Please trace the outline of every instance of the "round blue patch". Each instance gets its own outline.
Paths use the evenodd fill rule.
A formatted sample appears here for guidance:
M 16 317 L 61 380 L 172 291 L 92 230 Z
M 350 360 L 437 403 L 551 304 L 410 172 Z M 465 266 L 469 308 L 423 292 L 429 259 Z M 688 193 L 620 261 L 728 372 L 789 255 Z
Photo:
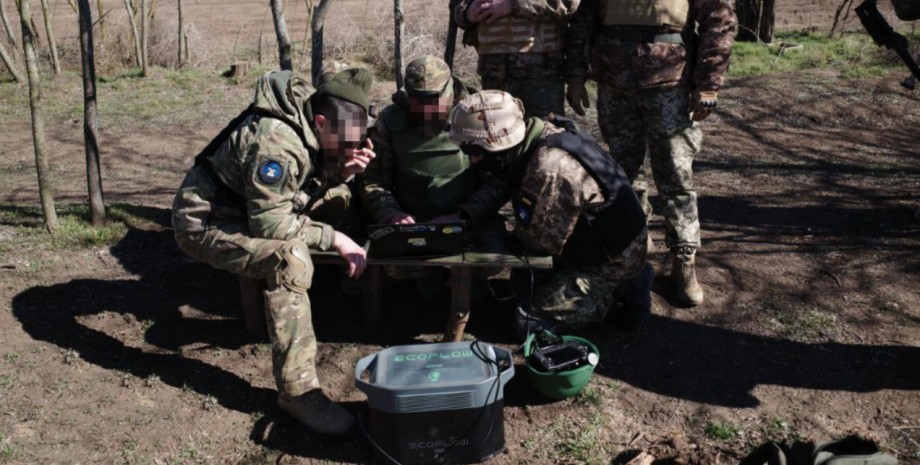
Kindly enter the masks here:
M 261 180 L 267 184 L 274 184 L 281 180 L 283 176 L 283 170 L 281 166 L 278 162 L 271 160 L 263 162 L 259 169 L 259 176 Z

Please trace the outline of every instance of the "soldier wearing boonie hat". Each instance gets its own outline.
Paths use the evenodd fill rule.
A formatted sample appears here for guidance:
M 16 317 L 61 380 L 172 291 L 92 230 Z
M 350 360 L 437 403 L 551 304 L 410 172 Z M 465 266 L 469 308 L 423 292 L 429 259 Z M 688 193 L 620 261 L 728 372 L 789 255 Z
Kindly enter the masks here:
M 405 88 L 394 94 L 393 103 L 383 110 L 371 135 L 377 157 L 359 178 L 359 193 L 373 220 L 381 224 L 406 224 L 431 221 L 466 221 L 470 227 L 477 227 L 498 210 L 505 199 L 501 188 L 490 183 L 483 185 L 476 170 L 471 169 L 469 160 L 448 137 L 446 126 L 447 117 L 455 99 L 465 97 L 467 92 L 461 81 L 452 75 L 449 67 L 442 59 L 429 55 L 412 60 L 406 67 Z M 431 267 L 417 270 L 387 270 L 391 276 L 399 278 L 417 277 L 431 271 Z

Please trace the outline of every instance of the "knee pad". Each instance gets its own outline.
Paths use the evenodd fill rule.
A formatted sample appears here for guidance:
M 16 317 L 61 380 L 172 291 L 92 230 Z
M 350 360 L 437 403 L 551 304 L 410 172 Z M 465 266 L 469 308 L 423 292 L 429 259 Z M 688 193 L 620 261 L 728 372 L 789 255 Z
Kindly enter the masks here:
M 284 287 L 292 291 L 304 293 L 311 287 L 314 268 L 308 247 L 299 238 L 284 243 L 275 254 L 279 261 L 272 279 L 274 285 Z

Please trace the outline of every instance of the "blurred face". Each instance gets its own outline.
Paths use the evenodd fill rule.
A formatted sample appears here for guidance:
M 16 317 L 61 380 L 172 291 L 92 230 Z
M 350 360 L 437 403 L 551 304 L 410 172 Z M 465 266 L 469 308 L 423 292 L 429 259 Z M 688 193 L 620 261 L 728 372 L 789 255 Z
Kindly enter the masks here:
M 366 144 L 367 134 L 367 115 L 362 112 L 351 113 L 346 111 L 340 113 L 335 119 L 326 118 L 321 115 L 317 116 L 315 121 L 321 150 L 324 157 L 324 171 L 330 171 L 344 163 L 344 158 L 354 150 L 358 149 Z
M 451 97 L 447 95 L 439 97 L 415 97 L 411 96 L 408 98 L 410 119 L 426 133 L 435 133 L 443 131 L 445 129 L 451 106 Z

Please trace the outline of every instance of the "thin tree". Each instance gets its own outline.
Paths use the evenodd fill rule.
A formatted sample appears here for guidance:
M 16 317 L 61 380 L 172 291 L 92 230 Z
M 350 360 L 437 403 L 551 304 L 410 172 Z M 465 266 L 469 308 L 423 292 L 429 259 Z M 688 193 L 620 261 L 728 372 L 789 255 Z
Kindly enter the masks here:
M 34 41 L 35 28 L 33 24 L 30 6 L 30 0 L 19 0 L 19 5 L 23 46 L 29 86 L 29 96 L 32 119 L 32 132 L 40 197 L 46 229 L 51 232 L 57 227 L 57 217 L 54 204 L 52 183 L 48 160 L 45 151 L 45 142 L 44 123 L 41 100 L 40 85 L 40 79 Z
M 185 63 L 187 58 L 186 54 L 187 50 L 185 43 L 186 36 L 185 36 L 183 16 L 183 4 L 182 0 L 177 0 L 178 16 L 178 36 L 177 59 L 177 68 L 181 69 Z
M 0 57 L 3 61 L 10 73 L 16 82 L 23 82 L 25 79 L 17 68 L 13 59 L 9 54 L 1 42 L 0 43 Z
M 142 59 L 141 40 L 136 21 L 136 11 L 130 0 L 124 0 L 125 7 L 126 9 L 134 43 L 135 53 L 135 63 L 137 67 L 142 67 Z
M 323 40 L 323 35 L 324 19 L 332 0 L 320 0 L 319 6 L 315 10 L 313 14 L 311 27 L 312 31 L 311 70 L 311 78 L 314 85 L 317 84 L 321 75 L 323 66 L 323 49 L 324 45 Z
M 451 0 L 449 3 L 449 21 L 444 56 L 444 60 L 450 68 L 453 68 L 453 64 L 455 53 L 458 30 L 458 26 L 454 18 L 453 13 L 454 7 L 456 3 L 456 0 Z
M 284 17 L 283 6 L 281 0 L 270 0 L 271 9 L 278 43 L 280 69 L 285 70 L 292 70 L 291 49 L 291 45 Z
M 104 44 L 105 38 L 105 17 L 106 15 L 103 10 L 103 0 L 97 0 L 96 8 L 97 10 L 98 18 L 97 22 L 99 27 L 99 35 Z
M 0 18 L 3 24 L 8 38 L 14 47 L 18 46 L 15 37 L 12 32 L 12 27 L 11 27 L 7 16 L 5 11 L 4 4 L 3 0 L 0 0 Z
M 91 217 L 91 221 L 94 226 L 103 226 L 106 219 L 100 169 L 100 160 L 97 139 L 97 130 L 98 124 L 96 106 L 96 81 L 94 59 L 94 49 L 92 29 L 92 17 L 88 0 L 79 0 L 79 21 L 82 69 L 83 76 L 84 112 L 84 136 L 86 159 L 87 179 Z
M 146 8 L 147 10 L 147 0 L 140 0 L 141 31 L 141 58 L 142 76 L 146 77 L 148 74 L 148 18 Z
M 394 26 L 395 30 L 394 53 L 394 61 L 396 85 L 397 89 L 403 88 L 402 49 L 402 40 L 404 33 L 404 21 L 403 4 L 402 0 L 394 0 Z
M 61 68 L 52 27 L 52 23 L 51 12 L 48 4 L 48 0 L 40 0 L 47 37 L 50 50 L 54 74 L 60 74 Z

